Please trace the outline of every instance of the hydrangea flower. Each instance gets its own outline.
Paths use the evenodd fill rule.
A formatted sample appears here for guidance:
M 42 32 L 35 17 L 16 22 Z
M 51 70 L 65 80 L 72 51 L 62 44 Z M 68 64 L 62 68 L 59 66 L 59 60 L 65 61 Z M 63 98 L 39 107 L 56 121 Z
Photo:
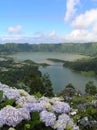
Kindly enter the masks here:
M 30 95 L 25 91 L 21 89 L 17 89 L 11 88 L 6 85 L 2 85 L 0 82 L 1 89 L 0 87 L 0 90 L 3 90 L 3 96 L 7 96 L 9 100 L 13 98 L 17 100 L 16 101 L 17 107 L 20 106 L 22 107 L 20 108 L 16 108 L 12 106 L 7 106 L 1 109 L 0 112 L 0 129 L 4 125 L 13 126 L 9 128 L 9 130 L 14 130 L 14 127 L 21 122 L 23 121 L 21 120 L 30 120 L 30 112 L 35 112 L 35 111 L 40 113 L 40 120 L 45 123 L 46 126 L 49 126 L 55 129 L 60 130 L 64 130 L 69 124 L 73 129 L 74 130 L 79 130 L 77 126 L 74 125 L 72 120 L 70 118 L 66 113 L 69 113 L 70 111 L 70 107 L 68 103 L 62 102 L 63 99 L 57 97 L 51 98 L 43 97 L 39 98 L 39 99 L 34 96 Z M 63 115 L 56 114 L 56 115 L 53 113 L 59 113 Z M 56 120 L 58 116 L 58 120 L 56 122 Z
M 14 127 L 18 124 L 23 120 L 25 119 L 29 119 L 30 115 L 29 116 L 29 112 L 28 112 L 22 108 L 21 109 L 17 109 L 11 106 L 7 106 L 3 108 L 0 112 L 0 116 L 4 121 L 3 125 L 4 124 L 5 124 L 9 126 L 13 126 Z
M 83 117 L 83 118 L 79 120 L 79 123 L 84 126 L 89 126 L 90 124 L 90 120 L 89 122 L 88 117 Z
M 15 127 L 16 125 L 22 121 L 22 119 L 20 115 L 22 114 L 20 113 L 19 112 L 19 111 L 13 107 L 12 106 L 8 106 L 4 108 L 1 110 L 1 116 L 3 120 L 4 118 L 4 122 L 6 125 Z
M 22 120 L 30 120 L 30 113 L 27 109 L 23 107 L 24 108 L 19 108 L 18 110 L 21 114 Z
M 42 102 L 43 106 L 44 104 L 45 109 L 50 110 L 48 111 L 52 111 L 52 105 L 48 102 Z
M 51 128 L 54 124 L 56 120 L 56 117 L 54 113 L 45 111 L 42 111 L 40 114 L 40 120 L 45 123 L 46 126 L 51 126 Z
M 56 101 L 53 106 L 53 111 L 54 111 L 58 113 L 69 113 L 70 111 L 70 107 L 68 103 Z
M 39 99 L 37 100 L 40 102 L 49 102 L 51 100 L 49 98 L 42 96 L 44 97 L 42 97 Z
M 61 101 L 65 100 L 61 97 L 54 97 L 50 99 L 51 104 L 52 103 L 55 103 L 57 101 Z
M 40 112 L 38 111 L 43 111 L 45 108 L 43 104 L 41 103 L 27 103 L 23 106 L 29 110 L 29 112 L 33 112 L 37 111 Z
M 6 89 L 8 90 L 4 91 L 4 96 L 5 96 L 9 99 L 16 99 L 17 100 L 20 96 L 20 95 L 17 90 L 18 89 L 14 89 L 10 88 L 11 89 Z
M 79 126 L 75 126 L 74 125 L 73 130 L 79 130 Z
M 0 90 L 9 89 L 10 87 L 8 85 L 2 84 L 0 81 Z
M 4 126 L 3 125 L 5 124 L 5 121 L 2 115 L 2 112 L 0 110 L 0 128 Z
M 73 122 L 68 115 L 64 113 L 65 114 L 59 115 L 58 119 L 55 123 L 53 128 L 58 130 L 62 130 L 66 129 L 67 126 L 71 126 L 73 128 L 74 127 L 74 123 Z
M 18 104 L 22 104 L 22 105 L 26 103 L 30 103 L 37 102 L 36 98 L 33 96 L 27 95 L 29 96 L 23 96 L 19 98 L 16 102 L 17 106 Z

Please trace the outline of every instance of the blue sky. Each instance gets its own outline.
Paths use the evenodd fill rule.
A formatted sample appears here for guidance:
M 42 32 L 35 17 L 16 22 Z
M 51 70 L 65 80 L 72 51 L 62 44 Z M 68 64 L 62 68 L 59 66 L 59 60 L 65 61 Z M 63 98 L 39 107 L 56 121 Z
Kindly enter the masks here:
M 19 42 L 39 43 L 57 43 L 62 42 L 60 43 L 69 42 L 92 42 L 90 41 L 96 42 L 97 40 L 97 0 L 0 0 L 0 43 L 10 42 L 14 42 L 21 43 Z

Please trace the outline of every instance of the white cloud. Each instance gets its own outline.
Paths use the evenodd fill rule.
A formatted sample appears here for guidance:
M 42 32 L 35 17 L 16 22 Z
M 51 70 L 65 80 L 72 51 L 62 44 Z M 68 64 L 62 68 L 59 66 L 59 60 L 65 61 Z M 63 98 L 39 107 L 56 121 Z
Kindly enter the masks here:
M 9 42 L 13 42 L 22 43 L 20 42 L 25 43 L 25 42 L 34 43 L 51 43 L 49 42 L 54 43 L 55 43 L 59 41 L 58 36 L 57 36 L 55 31 L 53 30 L 54 31 L 49 32 L 51 33 L 45 34 L 42 32 L 37 32 L 33 34 L 35 35 L 31 36 L 27 36 L 19 35 L 14 35 L 2 36 L 0 37 L 0 41 L 4 43 Z
M 9 32 L 7 33 L 15 34 L 19 34 L 21 32 L 22 28 L 22 26 L 20 25 L 16 25 L 18 26 L 12 27 L 13 26 L 8 27 L 7 31 Z
M 95 33 L 97 33 L 97 24 L 96 22 L 93 26 L 92 31 Z
M 88 30 L 84 29 L 77 29 L 73 30 L 70 34 L 68 34 L 60 38 L 64 41 L 73 42 L 81 42 L 79 43 L 88 42 L 96 42 L 97 40 L 97 34 L 93 32 L 89 32 Z
M 20 36 L 15 36 L 17 35 L 13 36 L 8 36 L 10 35 L 6 36 L 1 36 L 0 39 L 2 42 L 12 42 L 21 40 L 23 38 Z
M 77 42 L 97 42 L 97 9 L 92 9 L 90 10 L 89 10 L 85 12 L 82 14 L 81 14 L 74 19 L 71 24 L 74 28 L 74 29 L 71 33 L 66 35 L 60 38 L 64 40 L 64 41 Z
M 78 4 L 79 4 L 80 0 L 67 0 L 67 2 L 66 9 L 67 9 L 64 19 L 66 21 L 70 20 L 72 18 L 76 11 L 77 10 L 75 6 Z
M 87 28 L 90 26 L 94 26 L 95 23 L 97 23 L 97 9 L 94 9 L 87 11 L 83 14 L 80 15 L 76 17 L 74 21 L 72 22 L 72 26 L 76 28 L 82 29 Z
M 64 42 L 62 43 L 67 42 L 81 42 L 79 43 L 88 42 L 97 42 L 97 29 L 95 32 L 95 29 L 91 31 L 91 32 L 86 29 L 76 29 L 74 30 L 70 33 L 66 35 L 62 36 L 59 36 L 55 35 L 54 34 L 52 30 L 51 32 L 52 33 L 44 34 L 43 32 L 38 33 L 41 35 L 28 36 L 18 35 L 9 36 L 11 35 L 6 36 L 2 36 L 0 37 L 0 41 L 3 43 L 10 42 L 23 43 L 27 42 L 28 43 L 60 43 Z M 51 35 L 48 34 L 52 34 L 54 35 Z

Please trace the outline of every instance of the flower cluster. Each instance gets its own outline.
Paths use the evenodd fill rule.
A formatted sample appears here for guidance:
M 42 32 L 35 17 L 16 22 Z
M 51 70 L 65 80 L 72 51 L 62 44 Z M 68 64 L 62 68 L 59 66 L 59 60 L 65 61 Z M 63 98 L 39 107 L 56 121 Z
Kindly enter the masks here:
M 2 125 L 7 125 L 11 127 L 15 127 L 21 122 L 24 120 L 30 120 L 30 113 L 37 112 L 39 112 L 40 117 L 40 121 L 46 124 L 45 125 L 45 126 L 49 126 L 53 128 L 53 129 L 62 130 L 66 129 L 66 128 L 68 125 L 72 127 L 73 130 L 74 130 L 75 125 L 72 120 L 69 116 L 68 114 L 70 113 L 70 107 L 68 103 L 63 102 L 63 99 L 58 97 L 50 98 L 44 97 L 38 98 L 32 95 L 29 95 L 28 93 L 21 89 L 14 89 L 0 83 L 0 90 L 4 91 L 3 92 L 3 99 L 5 96 L 9 99 L 15 99 L 15 102 L 16 106 L 7 106 L 1 109 L 0 112 L 0 128 L 4 126 Z M 78 128 L 77 130 L 79 130 Z
M 54 113 L 46 111 L 42 111 L 40 114 L 40 120 L 44 122 L 46 126 L 53 126 L 56 120 L 56 117 Z
M 56 122 L 54 126 L 55 130 L 57 128 L 59 130 L 64 130 L 67 126 L 71 125 L 69 126 L 74 127 L 74 123 L 73 122 L 68 115 L 64 113 L 65 114 L 63 114 L 59 116 L 57 121 Z
M 26 109 L 22 108 L 17 109 L 11 106 L 8 106 L 4 107 L 2 110 L 1 108 L 0 115 L 0 122 L 2 123 L 1 126 L 5 125 L 5 124 L 9 126 L 13 126 L 14 127 L 18 124 L 23 120 L 25 119 L 28 120 L 30 119 L 30 114 Z
M 69 113 L 70 112 L 70 108 L 69 104 L 63 102 L 57 101 L 54 103 L 53 109 L 55 112 L 60 113 Z

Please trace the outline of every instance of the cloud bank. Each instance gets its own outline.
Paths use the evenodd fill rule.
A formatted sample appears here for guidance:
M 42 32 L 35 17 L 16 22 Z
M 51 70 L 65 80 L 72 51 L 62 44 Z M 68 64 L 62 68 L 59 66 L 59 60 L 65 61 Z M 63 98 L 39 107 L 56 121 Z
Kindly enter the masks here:
M 74 15 L 76 12 L 76 8 L 74 7 L 82 1 L 80 0 L 81 1 L 77 0 L 68 0 L 67 3 L 67 11 L 64 19 L 65 21 L 69 21 L 70 22 L 69 24 L 71 25 L 68 25 L 73 27 L 73 29 L 70 33 L 65 35 L 60 38 L 64 40 L 62 41 L 75 42 L 97 42 L 97 8 L 93 8 L 88 10 L 85 10 L 82 14 L 81 12 L 78 16 L 74 17 L 73 17 Z M 74 18 L 71 20 L 70 20 L 71 18 L 72 17 Z M 95 2 L 92 0 L 91 0 L 91 2 Z
M 67 33 L 69 34 L 64 34 L 61 36 L 57 35 L 55 29 L 53 29 L 47 34 L 43 32 L 37 31 L 39 32 L 37 32 L 31 36 L 32 35 L 25 36 L 22 34 L 21 33 L 23 28 L 22 25 L 11 26 L 7 28 L 8 35 L 6 36 L 1 36 L 0 38 L 0 42 L 15 42 L 22 43 L 20 42 L 39 43 L 55 43 L 72 42 L 97 42 L 97 8 L 93 8 L 84 10 L 78 14 L 77 15 L 78 5 L 83 4 L 81 0 L 67 0 L 66 6 L 66 10 L 63 22 L 68 25 L 68 28 L 71 28 L 71 32 Z M 91 2 L 97 2 L 97 0 L 91 0 Z M 66 29 L 63 26 L 64 30 Z

